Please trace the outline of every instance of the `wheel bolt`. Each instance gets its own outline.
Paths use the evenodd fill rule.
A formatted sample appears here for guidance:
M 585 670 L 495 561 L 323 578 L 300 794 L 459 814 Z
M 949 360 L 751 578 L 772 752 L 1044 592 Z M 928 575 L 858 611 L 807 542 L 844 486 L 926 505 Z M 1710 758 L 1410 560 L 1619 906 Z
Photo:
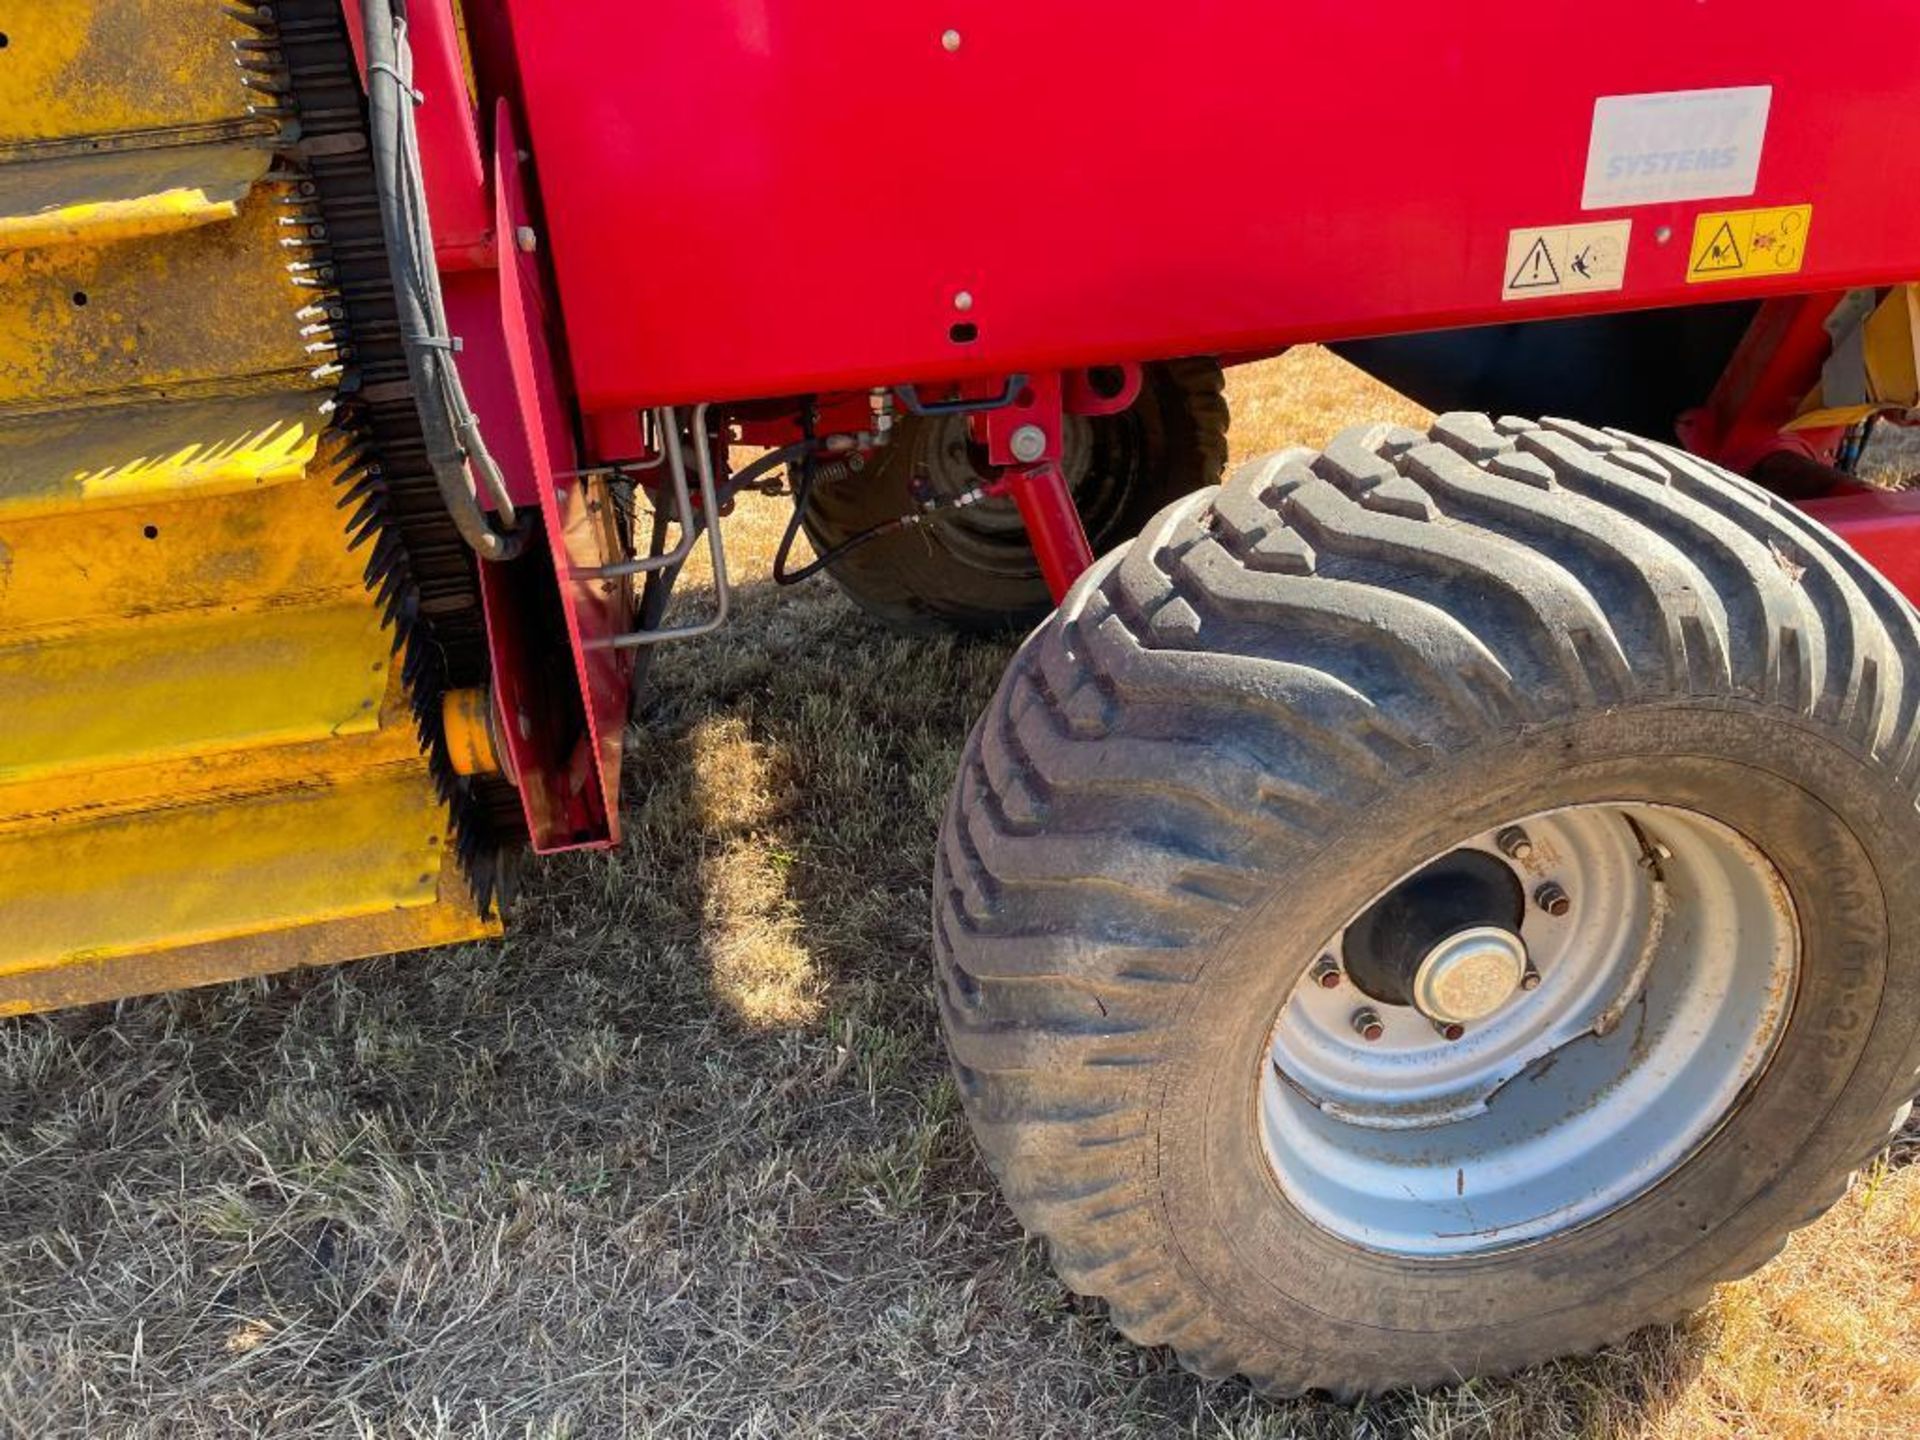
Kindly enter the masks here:
M 1457 1022 L 1445 1022 L 1437 1020 L 1433 1022 L 1435 1030 L 1446 1040 L 1450 1042 L 1460 1040 L 1464 1035 L 1465 1031 L 1463 1025 Z
M 1524 862 L 1533 856 L 1535 848 L 1526 831 L 1518 825 L 1510 825 L 1500 830 L 1495 837 L 1495 843 L 1502 853 L 1514 860 Z
M 1538 886 L 1534 893 L 1535 902 L 1549 915 L 1559 917 L 1566 915 L 1571 907 L 1571 901 L 1567 893 L 1561 885 L 1553 881 L 1547 881 Z
M 1338 988 L 1342 980 L 1340 967 L 1331 956 L 1322 956 L 1312 969 L 1311 976 L 1315 984 L 1322 988 L 1329 989 Z
M 1350 1020 L 1356 1033 L 1364 1040 L 1370 1042 L 1378 1041 L 1384 1035 L 1384 1026 L 1378 1013 L 1372 1009 L 1364 1007 L 1355 1011 Z
M 1521 980 L 1521 990 L 1530 992 L 1537 989 L 1541 982 L 1541 973 L 1529 962 Z

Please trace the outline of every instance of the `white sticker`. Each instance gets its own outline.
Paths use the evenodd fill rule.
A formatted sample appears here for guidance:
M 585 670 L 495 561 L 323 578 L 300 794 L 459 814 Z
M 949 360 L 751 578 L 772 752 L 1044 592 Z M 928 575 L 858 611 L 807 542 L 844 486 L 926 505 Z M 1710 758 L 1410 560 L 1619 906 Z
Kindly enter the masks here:
M 1622 289 L 1633 222 L 1624 219 L 1555 227 L 1528 227 L 1511 230 L 1505 260 L 1502 300 L 1514 300 Z
M 1772 90 L 1769 85 L 1600 97 L 1595 103 L 1582 202 L 1583 209 L 1753 195 L 1756 188 Z

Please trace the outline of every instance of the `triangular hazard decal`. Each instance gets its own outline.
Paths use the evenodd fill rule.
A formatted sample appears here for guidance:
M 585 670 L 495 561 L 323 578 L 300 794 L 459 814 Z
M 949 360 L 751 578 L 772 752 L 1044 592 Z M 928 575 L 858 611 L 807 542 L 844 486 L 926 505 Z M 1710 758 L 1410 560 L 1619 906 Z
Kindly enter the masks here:
M 1543 238 L 1538 236 L 1525 254 L 1507 285 L 1508 290 L 1559 287 L 1561 278 Z
M 1729 223 L 1723 220 L 1693 266 L 1693 273 L 1707 273 L 1716 271 L 1737 270 L 1744 268 L 1745 261 Z

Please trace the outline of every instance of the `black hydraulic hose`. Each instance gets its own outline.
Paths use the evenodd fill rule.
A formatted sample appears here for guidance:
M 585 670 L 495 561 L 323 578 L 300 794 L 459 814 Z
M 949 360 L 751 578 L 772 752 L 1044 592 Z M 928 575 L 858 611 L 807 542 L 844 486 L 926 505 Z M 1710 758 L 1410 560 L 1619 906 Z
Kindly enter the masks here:
M 727 480 L 719 494 L 724 505 L 766 474 L 779 467 L 793 464 L 809 454 L 815 448 L 812 441 L 799 441 L 777 448 L 757 458 Z
M 464 540 L 485 560 L 509 560 L 523 551 L 528 531 L 519 527 L 497 466 L 484 445 L 453 360 L 435 265 L 412 110 L 411 62 L 405 51 L 405 0 L 360 0 L 366 48 L 370 138 L 383 232 L 390 266 L 404 352 L 425 439 L 427 457 L 449 515 Z M 495 529 L 479 500 L 475 472 L 494 500 L 507 533 Z
M 638 611 L 638 628 L 643 631 L 656 630 L 662 625 L 673 588 L 682 568 L 681 563 L 646 572 Z M 631 717 L 640 700 L 653 658 L 661 647 L 649 644 L 636 650 L 629 680 L 629 713 Z M 662 555 L 665 551 L 669 516 L 663 511 L 656 510 L 652 517 L 650 555 Z
M 772 570 L 775 583 L 784 587 L 798 584 L 823 571 L 852 552 L 880 538 L 921 525 L 943 521 L 954 512 L 987 497 L 987 491 L 980 485 L 950 500 L 930 502 L 918 510 L 877 523 L 855 533 L 817 554 L 816 558 L 795 571 L 787 569 L 815 485 L 821 480 L 810 452 L 801 459 L 800 476 L 794 490 L 794 507 L 775 553 Z

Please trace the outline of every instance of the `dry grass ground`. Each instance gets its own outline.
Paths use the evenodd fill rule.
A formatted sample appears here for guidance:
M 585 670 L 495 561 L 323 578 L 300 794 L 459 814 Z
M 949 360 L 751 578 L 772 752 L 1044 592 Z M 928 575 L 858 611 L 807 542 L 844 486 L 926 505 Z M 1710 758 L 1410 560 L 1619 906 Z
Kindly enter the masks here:
M 1263 1403 L 1234 1383 L 1204 1384 L 1116 1337 L 1097 1307 L 1066 1295 L 1000 1205 L 970 1146 L 936 1040 L 925 929 L 930 841 L 962 736 L 1002 669 L 1006 648 L 902 641 L 869 624 L 825 582 L 778 594 L 765 578 L 781 511 L 754 501 L 732 523 L 744 612 L 723 634 L 664 654 L 628 775 L 629 839 L 619 852 L 536 865 L 511 939 L 0 1025 L 0 1432 L 42 1437 L 1167 1436 L 1369 1440 L 1909 1436 L 1920 1433 L 1920 1166 L 1882 1165 L 1834 1214 L 1691 1324 L 1508 1381 L 1354 1406 Z M 1303 351 L 1235 377 L 1236 449 L 1323 439 L 1353 417 L 1419 414 L 1319 351 Z

